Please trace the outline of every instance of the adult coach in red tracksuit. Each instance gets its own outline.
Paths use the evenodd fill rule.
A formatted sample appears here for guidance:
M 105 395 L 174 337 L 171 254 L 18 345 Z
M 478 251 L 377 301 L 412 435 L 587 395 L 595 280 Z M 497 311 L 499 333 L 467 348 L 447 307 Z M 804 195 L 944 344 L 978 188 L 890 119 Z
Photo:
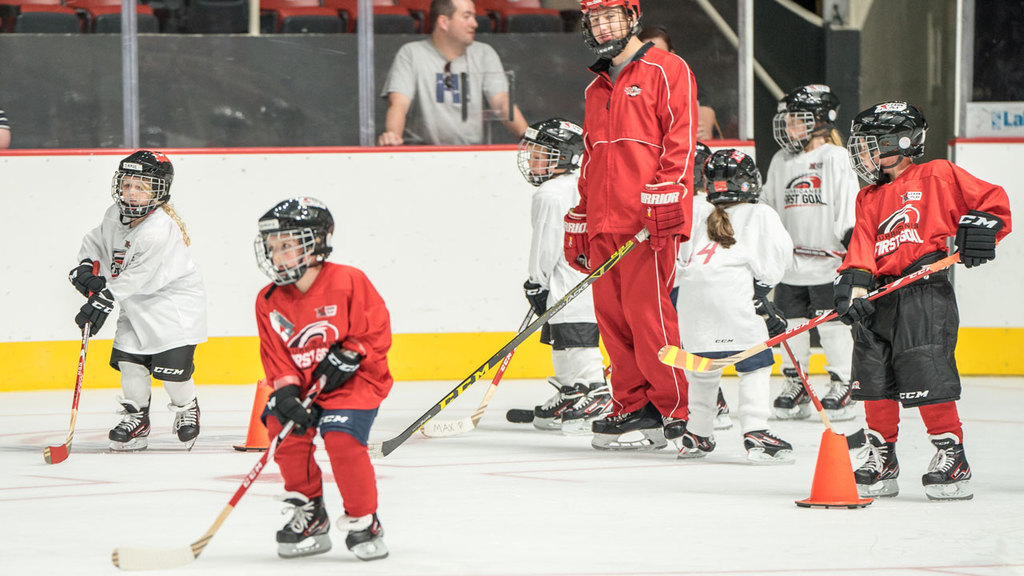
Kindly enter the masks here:
M 640 28 L 639 0 L 584 0 L 581 5 L 586 42 L 600 58 L 590 69 L 598 75 L 586 89 L 584 151 L 579 183 L 580 203 L 566 215 L 565 256 L 575 269 L 588 273 L 645 226 L 650 233 L 649 247 L 638 247 L 593 285 L 597 321 L 613 367 L 612 390 L 616 410 L 609 418 L 593 422 L 593 447 L 601 449 L 658 449 L 683 436 L 687 416 L 687 384 L 682 370 L 670 368 L 657 359 L 657 350 L 666 345 L 678 345 L 677 317 L 668 293 L 673 285 L 678 242 L 689 237 L 691 214 L 697 103 L 694 76 L 685 61 L 636 38 Z M 624 441 L 621 435 L 641 431 L 643 440 Z
M 293 507 L 291 520 L 277 533 L 278 554 L 286 559 L 330 551 L 329 519 L 324 506 L 321 468 L 314 459 L 314 436 L 319 429 L 345 509 L 337 524 L 346 533 L 346 546 L 361 560 L 372 560 L 388 556 L 377 514 L 376 476 L 367 451 L 368 436 L 380 404 L 394 384 L 386 361 L 391 342 L 390 320 L 386 304 L 362 271 L 352 267 L 327 262 L 335 222 L 324 204 L 312 198 L 295 198 L 281 202 L 261 217 L 255 246 L 258 265 L 274 282 L 259 292 L 255 308 L 260 341 L 260 354 L 267 380 L 275 387 L 264 414 L 270 437 L 277 436 L 289 421 L 296 425 L 273 455 L 286 485 L 285 501 Z M 310 409 L 303 407 L 301 399 L 321 377 L 326 383 Z
M 869 183 L 857 196 L 856 219 L 849 248 L 834 285 L 836 310 L 844 323 L 855 325 L 851 397 L 865 402 L 869 458 L 854 474 L 860 493 L 865 496 L 896 496 L 899 467 L 895 452 L 900 407 L 918 407 L 936 453 L 922 481 L 927 496 L 933 500 L 969 499 L 971 471 L 964 454 L 963 431 L 956 405 L 962 390 L 954 356 L 959 320 L 955 296 L 946 271 L 935 273 L 871 302 L 863 297 L 874 284 L 888 284 L 946 256 L 948 238 L 953 237 L 962 262 L 968 269 L 995 258 L 995 243 L 1011 231 L 1009 201 L 1004 188 L 981 180 L 944 159 L 915 165 L 913 158 L 923 154 L 927 124 L 921 111 L 904 101 L 884 102 L 862 112 L 854 119 L 848 147 L 856 171 Z

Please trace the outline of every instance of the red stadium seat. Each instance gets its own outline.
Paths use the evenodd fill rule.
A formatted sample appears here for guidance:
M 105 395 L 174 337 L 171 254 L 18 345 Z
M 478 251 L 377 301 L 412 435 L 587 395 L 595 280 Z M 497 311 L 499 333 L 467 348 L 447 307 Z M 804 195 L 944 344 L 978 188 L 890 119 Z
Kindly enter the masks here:
M 388 3 L 379 4 L 380 0 L 374 0 L 373 12 L 374 18 L 374 33 L 380 34 L 397 33 L 414 33 L 418 32 L 416 20 L 405 7 L 396 5 L 389 0 Z M 346 13 L 348 20 L 348 32 L 355 32 L 358 13 L 358 0 L 323 0 L 323 6 Z
M 48 4 L 21 4 L 19 13 L 15 19 L 13 31 L 17 33 L 81 33 L 83 30 L 81 21 L 73 8 Z
M 264 31 L 282 33 L 340 33 L 347 31 L 347 21 L 336 9 L 325 7 L 320 4 L 320 0 L 261 0 L 260 4 L 261 14 L 261 27 Z M 264 28 L 262 16 L 267 16 L 269 20 L 268 25 Z

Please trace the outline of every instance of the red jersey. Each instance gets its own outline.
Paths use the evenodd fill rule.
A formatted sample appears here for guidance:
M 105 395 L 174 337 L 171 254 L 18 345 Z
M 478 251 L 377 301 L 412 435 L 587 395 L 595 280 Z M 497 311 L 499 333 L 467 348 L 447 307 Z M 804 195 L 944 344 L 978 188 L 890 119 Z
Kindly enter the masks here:
M 353 267 L 325 262 L 308 292 L 302 293 L 293 285 L 277 286 L 269 285 L 260 291 L 255 306 L 260 342 L 260 354 L 266 376 L 276 389 L 292 384 L 298 384 L 303 393 L 310 387 L 313 369 L 325 356 L 332 343 L 351 337 L 362 343 L 368 352 L 353 377 L 340 388 L 317 399 L 317 404 L 327 409 L 376 409 L 389 392 L 393 384 L 387 361 L 387 354 L 392 342 L 389 313 L 383 300 L 363 272 Z
M 590 69 L 599 75 L 587 88 L 585 94 L 584 150 L 579 181 L 580 204 L 587 216 L 589 234 L 608 233 L 636 234 L 641 228 L 642 208 L 640 200 L 645 185 L 672 182 L 683 183 L 689 193 L 679 195 L 686 221 L 682 240 L 688 239 L 692 214 L 693 167 L 697 122 L 696 85 L 692 71 L 682 58 L 645 44 L 622 70 L 613 85 L 607 72 L 606 60 L 601 60 Z
M 956 235 L 960 217 L 971 210 L 983 211 L 1001 218 L 1004 226 L 996 237 L 1000 240 L 1012 230 L 1008 195 L 1002 187 L 980 180 L 961 168 L 945 160 L 935 160 L 922 164 L 911 165 L 892 182 L 867 186 L 859 192 L 856 203 L 856 220 L 847 255 L 838 271 L 853 268 L 868 270 L 875 275 L 899 276 L 905 269 L 924 255 L 934 252 L 947 253 L 947 238 Z

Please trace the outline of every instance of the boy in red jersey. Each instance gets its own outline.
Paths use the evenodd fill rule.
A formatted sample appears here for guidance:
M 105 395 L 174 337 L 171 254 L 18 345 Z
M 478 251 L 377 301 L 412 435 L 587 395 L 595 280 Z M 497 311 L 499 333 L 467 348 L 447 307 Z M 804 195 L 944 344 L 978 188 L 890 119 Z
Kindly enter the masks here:
M 900 407 L 918 407 L 936 453 L 922 479 L 927 497 L 934 500 L 972 499 L 971 472 L 964 453 L 962 426 L 955 406 L 962 390 L 954 356 L 959 320 L 954 291 L 944 270 L 872 302 L 863 297 L 874 284 L 885 285 L 947 255 L 947 238 L 954 237 L 961 263 L 970 268 L 995 258 L 995 243 L 1011 231 L 1009 203 L 1005 189 L 976 178 L 945 159 L 916 165 L 912 159 L 923 154 L 927 124 L 921 111 L 904 101 L 884 102 L 862 112 L 854 119 L 848 147 L 855 170 L 870 184 L 859 192 L 856 204 L 856 221 L 846 256 L 834 285 L 834 303 L 842 321 L 854 325 L 854 345 L 852 398 L 865 401 L 869 458 L 854 474 L 862 496 L 897 496 L 899 467 L 895 453 Z
M 644 226 L 650 234 L 649 249 L 638 248 L 622 260 L 593 286 L 596 319 L 615 373 L 611 385 L 615 411 L 609 418 L 592 422 L 594 448 L 617 450 L 645 450 L 665 447 L 670 439 L 679 446 L 688 416 L 687 383 L 683 372 L 660 363 L 656 354 L 663 345 L 679 345 L 677 319 L 671 296 L 679 241 L 689 238 L 692 209 L 693 168 L 697 122 L 696 85 L 692 71 L 684 60 L 638 39 L 641 15 L 638 0 L 584 0 L 581 5 L 585 42 L 600 59 L 590 69 L 597 75 L 585 92 L 584 151 L 579 182 L 580 201 L 565 217 L 564 253 L 569 264 L 582 273 L 591 273 L 591 265 L 605 260 Z
M 325 261 L 330 253 L 334 221 L 326 206 L 313 198 L 293 198 L 279 203 L 259 219 L 259 233 L 254 245 L 259 266 L 274 282 L 261 290 L 256 302 L 261 358 L 267 378 L 275 388 L 263 415 L 271 437 L 278 435 L 287 421 L 296 423 L 293 432 L 279 445 L 274 457 L 286 485 L 285 501 L 293 507 L 291 520 L 277 534 L 278 554 L 285 559 L 330 551 L 329 519 L 323 504 L 321 471 L 314 459 L 314 434 L 319 428 L 346 511 L 337 524 L 347 532 L 346 545 L 361 560 L 379 559 L 388 556 L 377 514 L 377 493 L 375 475 L 367 450 L 368 437 L 379 406 L 394 384 L 386 361 L 391 342 L 389 313 L 380 295 L 361 270 Z M 320 377 L 326 378 L 324 387 L 308 410 L 300 400 Z

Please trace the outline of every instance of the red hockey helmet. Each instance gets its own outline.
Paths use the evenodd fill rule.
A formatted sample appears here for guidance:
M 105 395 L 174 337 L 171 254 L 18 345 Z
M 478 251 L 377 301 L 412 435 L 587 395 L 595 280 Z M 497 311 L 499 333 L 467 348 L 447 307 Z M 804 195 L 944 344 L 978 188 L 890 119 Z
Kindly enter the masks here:
M 581 0 L 582 30 L 585 42 L 590 49 L 601 58 L 611 59 L 621 53 L 631 37 L 636 36 L 641 30 L 641 12 L 638 0 Z M 625 33 L 622 37 L 601 42 L 596 38 L 592 29 L 592 19 L 594 12 L 610 8 L 622 8 L 624 17 Z

